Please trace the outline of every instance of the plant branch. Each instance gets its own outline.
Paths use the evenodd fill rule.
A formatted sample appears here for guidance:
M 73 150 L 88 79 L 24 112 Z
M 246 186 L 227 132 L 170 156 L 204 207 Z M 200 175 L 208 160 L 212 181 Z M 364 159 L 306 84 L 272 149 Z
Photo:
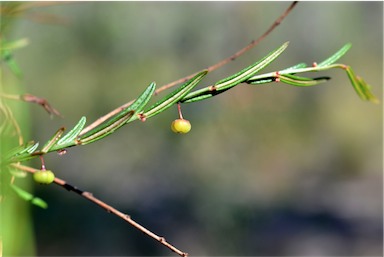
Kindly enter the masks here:
M 136 100 L 125 109 L 119 109 L 120 111 L 102 123 L 95 122 L 83 130 L 87 118 L 83 116 L 75 126 L 63 136 L 64 128 L 59 129 L 49 141 L 43 146 L 42 150 L 35 151 L 38 145 L 33 142 L 17 148 L 4 158 L 4 162 L 9 163 L 15 163 L 34 158 L 52 151 L 65 152 L 65 148 L 79 145 L 83 145 L 97 141 L 109 135 L 126 124 L 137 119 L 144 121 L 149 118 L 162 112 L 174 104 L 179 103 L 188 103 L 195 102 L 207 99 L 222 93 L 242 83 L 257 85 L 273 82 L 281 82 L 295 86 L 305 87 L 317 85 L 331 79 L 328 77 L 320 77 L 312 78 L 295 75 L 299 73 L 316 72 L 336 68 L 340 68 L 346 71 L 351 83 L 359 97 L 363 100 L 375 103 L 380 103 L 371 91 L 371 86 L 365 82 L 362 78 L 356 75 L 350 66 L 342 64 L 333 64 L 351 48 L 351 43 L 346 44 L 334 54 L 319 64 L 313 63 L 311 67 L 307 67 L 306 63 L 300 63 L 285 69 L 260 75 L 256 75 L 260 70 L 264 68 L 276 59 L 288 47 L 288 41 L 274 50 L 257 62 L 243 69 L 237 73 L 221 80 L 217 82 L 213 85 L 190 92 L 204 77 L 208 73 L 207 69 L 201 72 L 178 88 L 153 105 L 148 109 L 144 109 L 155 91 L 155 82 L 151 83 Z
M 257 45 L 271 33 L 284 19 L 291 12 L 298 2 L 299 1 L 294 1 L 273 23 L 268 30 L 263 33 L 258 39 L 252 40 L 250 44 L 240 50 L 231 56 L 203 70 L 207 70 L 209 72 L 213 71 L 230 62 L 234 60 L 249 50 Z M 110 118 L 128 107 L 132 104 L 134 100 L 131 100 L 101 117 L 91 124 L 84 129 L 81 133 L 85 133 L 93 129 Z M 201 71 L 199 71 L 187 76 L 167 84 L 156 90 L 154 94 L 156 95 L 163 91 L 176 85 L 187 81 L 192 78 Z
M 264 32 L 258 39 L 254 40 L 253 40 L 246 46 L 234 54 L 219 62 L 205 69 L 209 72 L 213 71 L 217 69 L 234 60 L 257 45 L 264 39 L 279 25 L 280 25 L 284 18 L 291 12 L 298 2 L 299 1 L 295 1 L 291 3 L 291 4 L 274 22 L 267 31 Z M 198 72 L 195 73 L 187 76 L 167 84 L 156 90 L 155 94 L 161 93 L 160 92 L 172 87 L 178 84 L 186 82 L 188 80 L 197 74 Z
M 179 255 L 184 257 L 188 255 L 188 253 L 182 251 L 177 248 L 171 244 L 167 242 L 165 238 L 157 235 L 133 220 L 130 216 L 126 214 L 121 212 L 115 208 L 101 200 L 97 198 L 91 193 L 80 189 L 67 183 L 67 182 L 59 178 L 55 177 L 54 183 L 60 186 L 69 191 L 71 191 L 81 196 L 97 205 L 102 208 L 108 212 L 113 214 L 127 222 L 134 227 L 143 233 L 157 241 Z M 11 166 L 17 169 L 28 172 L 33 173 L 40 170 L 26 166 L 18 164 L 11 164 Z

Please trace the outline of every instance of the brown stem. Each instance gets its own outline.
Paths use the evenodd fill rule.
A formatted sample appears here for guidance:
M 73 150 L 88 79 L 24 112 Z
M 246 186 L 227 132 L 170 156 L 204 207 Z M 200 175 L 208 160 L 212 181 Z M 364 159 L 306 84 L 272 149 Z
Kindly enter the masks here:
M 69 191 L 71 191 L 83 197 L 97 205 L 102 208 L 108 212 L 113 214 L 127 222 L 134 227 L 143 233 L 149 236 L 179 255 L 185 257 L 189 254 L 182 251 L 177 248 L 171 244 L 167 242 L 165 238 L 157 235 L 133 220 L 129 215 L 123 213 L 111 206 L 99 199 L 94 197 L 92 193 L 84 191 L 76 187 L 69 184 L 65 181 L 59 178 L 55 177 L 54 183 L 60 186 Z M 28 172 L 33 173 L 40 170 L 26 166 L 18 164 L 10 164 L 15 168 Z
M 61 117 L 61 114 L 54 108 L 50 105 L 46 99 L 42 98 L 29 94 L 24 94 L 20 96 L 20 99 L 27 102 L 35 103 L 41 106 L 51 115 L 53 115 L 53 114 Z
M 180 102 L 178 103 L 177 104 L 178 111 L 179 117 L 180 119 L 184 119 L 183 118 L 181 110 L 181 106 Z

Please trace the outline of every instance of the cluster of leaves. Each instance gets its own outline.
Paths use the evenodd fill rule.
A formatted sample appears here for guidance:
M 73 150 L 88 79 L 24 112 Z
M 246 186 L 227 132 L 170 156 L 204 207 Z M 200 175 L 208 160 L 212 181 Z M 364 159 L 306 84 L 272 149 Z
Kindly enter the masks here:
M 270 53 L 259 61 L 233 75 L 221 80 L 210 86 L 191 92 L 190 91 L 208 74 L 208 70 L 203 70 L 181 86 L 147 109 L 145 107 L 153 95 L 156 87 L 155 82 L 152 82 L 136 100 L 130 105 L 108 119 L 102 122 L 95 127 L 91 129 L 84 128 L 86 122 L 86 118 L 82 117 L 72 130 L 64 135 L 64 128 L 60 128 L 48 142 L 43 146 L 41 150 L 37 150 L 38 143 L 30 142 L 24 146 L 20 146 L 15 149 L 5 158 L 6 162 L 17 162 L 24 161 L 49 152 L 63 150 L 69 147 L 88 144 L 99 140 L 107 136 L 126 124 L 138 119 L 143 121 L 160 113 L 177 103 L 189 103 L 204 100 L 222 93 L 242 83 L 256 85 L 274 82 L 282 82 L 290 85 L 304 87 L 317 85 L 331 79 L 328 77 L 319 77 L 313 78 L 297 76 L 296 73 L 314 72 L 336 68 L 344 69 L 347 73 L 353 87 L 361 99 L 374 102 L 378 102 L 377 98 L 371 93 L 369 85 L 354 73 L 350 66 L 334 63 L 350 49 L 351 44 L 346 44 L 338 51 L 333 55 L 319 64 L 315 64 L 309 67 L 304 63 L 300 63 L 291 67 L 279 71 L 257 75 L 256 74 L 277 58 L 288 47 L 288 41 L 281 46 Z
M 68 132 L 64 135 L 65 127 L 60 128 L 39 150 L 39 144 L 32 141 L 15 148 L 4 156 L 1 157 L 1 164 L 10 164 L 25 161 L 45 154 L 54 151 L 65 151 L 67 148 L 79 145 L 85 145 L 99 140 L 109 135 L 126 124 L 136 120 L 144 121 L 162 112 L 176 104 L 196 102 L 213 97 L 243 83 L 252 85 L 256 85 L 274 82 L 282 82 L 294 86 L 305 87 L 317 85 L 331 79 L 328 77 L 318 77 L 312 78 L 308 77 L 298 76 L 299 73 L 316 72 L 336 68 L 340 68 L 346 71 L 351 83 L 359 97 L 363 100 L 374 102 L 378 102 L 377 98 L 371 93 L 369 85 L 354 73 L 350 66 L 334 63 L 350 49 L 351 44 L 346 44 L 338 51 L 330 57 L 322 62 L 308 67 L 304 62 L 282 70 L 259 75 L 257 73 L 266 67 L 285 51 L 288 45 L 288 41 L 257 62 L 226 78 L 219 81 L 212 85 L 193 91 L 192 91 L 202 80 L 208 73 L 207 69 L 199 72 L 192 78 L 154 104 L 147 108 L 147 106 L 155 91 L 156 85 L 153 81 L 129 106 L 120 109 L 112 115 L 107 115 L 99 119 L 87 127 L 85 127 L 86 121 L 86 117 L 83 116 L 75 126 Z M 11 51 L 25 45 L 27 40 L 14 41 L 2 45 L 1 52 L 1 58 L 16 75 L 21 75 L 20 70 L 11 55 Z M 31 198 L 27 193 L 24 198 Z M 16 192 L 20 195 L 20 188 Z

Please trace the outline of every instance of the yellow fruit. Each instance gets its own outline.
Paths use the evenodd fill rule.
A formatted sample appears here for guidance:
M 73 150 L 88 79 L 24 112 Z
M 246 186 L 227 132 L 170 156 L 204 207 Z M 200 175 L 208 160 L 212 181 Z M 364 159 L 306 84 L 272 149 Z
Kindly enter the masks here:
M 55 177 L 54 173 L 50 170 L 42 170 L 35 172 L 33 175 L 34 180 L 38 183 L 43 184 L 49 184 L 53 182 Z
M 172 122 L 171 127 L 172 131 L 176 133 L 186 134 L 187 133 L 191 130 L 191 125 L 189 121 L 184 119 L 177 119 Z

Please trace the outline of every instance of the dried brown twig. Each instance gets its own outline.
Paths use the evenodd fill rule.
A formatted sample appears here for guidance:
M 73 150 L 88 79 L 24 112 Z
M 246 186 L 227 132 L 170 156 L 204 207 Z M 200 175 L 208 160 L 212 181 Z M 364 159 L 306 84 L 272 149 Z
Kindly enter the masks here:
M 0 97 L 13 100 L 21 100 L 26 102 L 35 103 L 41 106 L 51 115 L 56 115 L 61 117 L 61 114 L 54 108 L 49 103 L 46 99 L 29 94 L 17 95 L 12 95 L 8 94 L 0 93 Z

